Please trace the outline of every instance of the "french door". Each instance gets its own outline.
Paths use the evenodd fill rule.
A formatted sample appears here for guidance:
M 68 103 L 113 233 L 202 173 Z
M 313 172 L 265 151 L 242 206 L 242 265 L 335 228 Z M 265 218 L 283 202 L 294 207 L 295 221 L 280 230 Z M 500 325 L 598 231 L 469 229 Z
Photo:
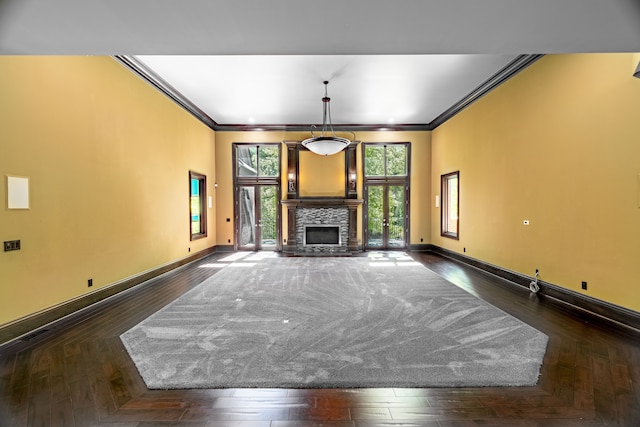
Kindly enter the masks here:
M 369 184 L 365 186 L 365 239 L 367 249 L 377 249 L 386 250 L 406 248 L 408 199 L 407 194 L 408 188 L 404 184 L 398 185 L 382 183 L 384 184 Z
M 363 143 L 364 200 L 363 219 L 363 233 L 365 249 L 389 250 L 406 248 L 408 240 L 409 216 L 410 142 L 391 142 L 389 143 Z
M 234 218 L 235 240 L 234 245 L 236 250 L 281 250 L 281 238 L 280 201 L 281 197 L 280 164 L 280 143 L 272 143 L 256 144 L 250 143 L 233 143 L 234 178 Z
M 238 249 L 243 250 L 276 250 L 278 241 L 278 214 L 279 186 L 275 185 L 253 184 L 255 185 L 238 185 L 236 199 L 238 204 L 236 221 Z

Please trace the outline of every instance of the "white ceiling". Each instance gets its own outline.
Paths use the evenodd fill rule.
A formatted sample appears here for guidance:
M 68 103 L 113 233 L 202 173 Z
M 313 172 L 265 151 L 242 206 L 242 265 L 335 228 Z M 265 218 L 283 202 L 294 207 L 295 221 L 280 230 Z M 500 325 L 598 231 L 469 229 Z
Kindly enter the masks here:
M 333 124 L 390 125 L 428 123 L 513 59 L 514 55 L 370 55 L 270 56 L 141 56 L 137 57 L 219 124 L 236 125 L 254 124 L 259 125 L 308 124 L 322 122 L 322 98 L 324 94 L 323 80 L 329 80 L 328 94 L 331 99 L 331 114 Z
M 273 125 L 321 123 L 322 115 L 323 80 L 329 80 L 333 124 L 387 125 L 392 124 L 427 124 L 520 54 L 543 53 L 640 51 L 640 1 L 634 0 L 297 0 L 0 0 L 0 54 L 88 54 L 133 55 L 220 125 Z

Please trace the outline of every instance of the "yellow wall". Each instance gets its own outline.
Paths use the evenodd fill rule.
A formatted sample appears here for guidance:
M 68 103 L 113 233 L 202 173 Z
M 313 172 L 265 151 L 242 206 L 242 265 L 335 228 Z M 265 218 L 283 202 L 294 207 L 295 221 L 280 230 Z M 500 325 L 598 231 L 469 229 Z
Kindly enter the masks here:
M 208 175 L 212 195 L 215 133 L 110 57 L 0 57 L 0 176 L 4 182 L 7 175 L 29 176 L 31 209 L 27 210 L 6 210 L 6 184 L 0 185 L 0 235 L 3 240 L 21 239 L 22 250 L 13 252 L 0 252 L 0 325 L 69 300 L 131 276 L 184 257 L 214 245 L 216 241 L 215 210 L 209 210 L 209 237 L 189 242 L 188 170 L 193 170 Z M 93 288 L 86 287 L 88 278 L 93 278 Z
M 531 276 L 540 268 L 541 279 L 640 312 L 640 80 L 631 76 L 638 62 L 638 54 L 579 54 L 575 55 L 547 55 L 436 129 L 432 136 L 432 242 L 437 245 L 472 257 Z M 439 193 L 440 174 L 460 170 L 460 241 L 440 237 L 439 209 L 434 207 L 433 198 Z M 581 291 L 581 281 L 588 281 L 588 291 Z M 529 226 L 522 225 L 525 219 L 531 220 Z
M 430 218 L 428 205 L 431 183 L 430 167 L 431 159 L 431 132 L 357 132 L 358 140 L 365 142 L 411 142 L 412 157 L 411 176 L 411 217 L 410 244 L 427 244 L 430 239 Z M 216 179 L 218 183 L 217 191 L 217 215 L 218 245 L 234 244 L 233 221 L 233 182 L 232 143 L 237 142 L 277 142 L 303 140 L 309 136 L 309 132 L 268 131 L 268 132 L 252 131 L 254 132 L 216 132 Z M 313 177 L 304 175 L 308 182 L 313 178 L 326 182 L 326 168 L 321 167 L 326 159 L 317 155 L 317 162 L 308 162 L 317 175 Z M 358 193 L 362 198 L 362 165 L 361 144 L 357 149 Z M 342 160 L 341 176 L 329 182 L 327 193 L 334 192 L 338 181 L 342 180 L 340 186 L 344 195 L 344 156 Z M 282 145 L 283 165 L 282 176 L 286 183 L 287 149 Z M 311 190 L 316 196 L 326 191 L 322 188 L 315 188 Z M 283 238 L 287 237 L 286 218 L 283 225 Z M 358 220 L 362 224 L 362 213 L 359 209 Z M 362 240 L 362 234 L 360 229 L 357 237 Z M 306 170 L 300 174 L 309 172 Z
M 310 151 L 299 151 L 299 164 L 298 193 L 300 197 L 344 197 L 345 193 L 345 155 L 344 151 L 330 156 L 320 156 Z

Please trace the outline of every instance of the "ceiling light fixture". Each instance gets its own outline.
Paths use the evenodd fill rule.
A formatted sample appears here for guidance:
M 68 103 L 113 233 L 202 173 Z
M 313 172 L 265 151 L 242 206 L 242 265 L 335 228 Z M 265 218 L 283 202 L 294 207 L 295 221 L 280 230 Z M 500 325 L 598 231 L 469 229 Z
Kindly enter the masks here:
M 317 154 L 326 156 L 335 154 L 341 151 L 352 143 L 349 139 L 338 137 L 335 132 L 332 125 L 330 106 L 330 99 L 327 94 L 328 81 L 324 81 L 325 89 L 325 95 L 322 99 L 323 105 L 323 122 L 321 131 L 319 135 L 314 134 L 315 125 L 311 125 L 311 133 L 312 137 L 302 141 L 302 145 L 311 151 Z M 353 136 L 355 140 L 355 132 L 350 132 Z

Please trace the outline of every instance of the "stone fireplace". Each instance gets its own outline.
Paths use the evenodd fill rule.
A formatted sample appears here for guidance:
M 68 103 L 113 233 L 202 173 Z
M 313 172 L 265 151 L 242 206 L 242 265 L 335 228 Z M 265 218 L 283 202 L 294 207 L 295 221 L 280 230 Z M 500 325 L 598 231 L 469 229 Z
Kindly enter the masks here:
M 357 239 L 357 207 L 362 204 L 362 200 L 354 199 L 321 199 L 297 199 L 283 200 L 282 203 L 287 207 L 288 227 L 288 236 L 286 245 L 284 249 L 285 253 L 303 255 L 318 255 L 347 254 L 359 251 L 359 247 Z
M 286 220 L 288 228 L 283 253 L 294 255 L 314 255 L 351 254 L 362 250 L 357 234 L 358 230 L 358 207 L 363 204 L 363 199 L 358 199 L 357 182 L 356 151 L 357 142 L 353 142 L 340 153 L 332 157 L 332 161 L 327 162 L 325 157 L 311 153 L 297 141 L 285 141 L 287 148 L 287 171 L 288 185 L 287 198 L 280 202 L 287 208 Z M 300 162 L 301 156 L 306 163 L 305 174 L 300 174 Z

